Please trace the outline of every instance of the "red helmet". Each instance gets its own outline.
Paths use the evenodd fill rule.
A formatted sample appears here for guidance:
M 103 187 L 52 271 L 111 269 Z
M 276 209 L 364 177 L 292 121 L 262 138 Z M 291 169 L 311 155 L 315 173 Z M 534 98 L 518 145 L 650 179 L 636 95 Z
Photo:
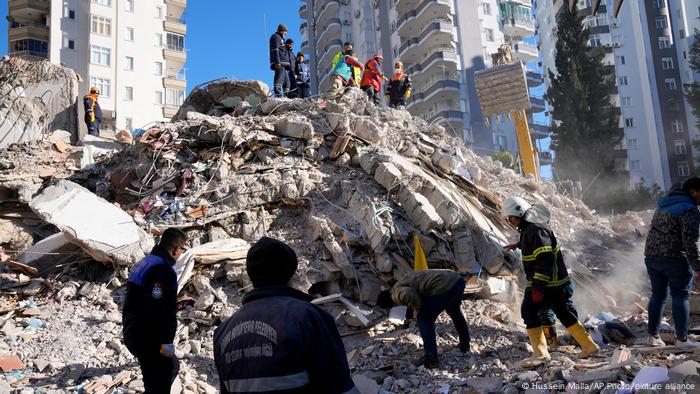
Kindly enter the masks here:
M 383 56 L 379 53 L 378 53 L 376 54 L 375 54 L 373 58 L 377 60 L 383 60 Z

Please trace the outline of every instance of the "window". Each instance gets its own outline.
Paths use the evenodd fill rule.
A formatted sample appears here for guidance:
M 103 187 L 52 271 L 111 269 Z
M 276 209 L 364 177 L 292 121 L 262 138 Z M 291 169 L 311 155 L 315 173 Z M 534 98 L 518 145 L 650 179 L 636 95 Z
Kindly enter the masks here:
M 131 87 L 127 86 L 126 88 L 125 86 L 125 100 L 130 101 L 134 100 L 133 99 L 133 87 Z
M 488 28 L 484 29 L 486 37 L 486 40 L 492 42 L 495 40 L 494 37 L 494 33 L 493 29 L 489 29 Z
M 109 18 L 99 16 L 95 15 L 92 15 L 91 32 L 97 34 L 108 36 L 111 36 L 111 19 Z
M 106 66 L 110 66 L 111 49 L 92 45 L 91 48 L 91 64 L 97 64 Z
M 68 18 L 74 20 L 75 20 L 75 11 L 73 10 L 69 10 L 68 13 Z
M 653 0 L 653 4 L 655 8 L 660 8 L 658 9 L 665 8 L 665 0 Z
M 507 149 L 507 137 L 505 136 L 496 135 L 495 138 L 496 139 L 495 144 L 501 152 Z
M 129 56 L 128 55 L 125 59 L 126 61 L 125 65 L 125 69 L 129 71 L 133 71 L 134 67 L 134 58 Z
M 665 16 L 657 16 L 655 19 L 655 24 L 657 29 L 665 29 L 668 27 L 667 20 Z
M 133 118 L 125 118 L 125 129 L 129 131 L 131 131 L 133 128 Z
M 67 38 L 64 38 L 64 47 L 73 50 L 75 49 L 75 41 Z
M 483 14 L 487 15 L 491 15 L 491 4 L 485 2 L 481 4 L 482 6 L 482 8 Z
M 97 4 L 109 7 L 111 6 L 111 0 L 93 0 L 92 2 L 96 4 Z
M 675 68 L 674 67 L 673 58 L 671 57 L 662 57 L 662 69 L 666 70 Z
M 627 149 L 635 151 L 638 150 L 638 140 L 635 138 L 631 138 L 627 140 Z
M 184 52 L 184 36 L 178 34 L 172 33 L 167 33 L 167 49 L 179 52 Z
M 134 41 L 134 29 L 130 27 L 126 27 L 126 35 L 125 39 L 128 41 Z
M 90 79 L 90 86 L 94 86 L 98 88 L 100 92 L 100 96 L 106 98 L 110 97 L 111 87 L 111 79 L 92 77 Z
M 671 45 L 669 37 L 663 36 L 658 38 L 659 48 L 662 49 L 666 49 L 671 47 Z
M 674 153 L 677 155 L 682 155 L 687 154 L 686 143 L 684 140 L 675 140 L 674 143 Z
M 641 165 L 640 160 L 632 160 L 629 162 L 629 166 L 630 170 L 639 170 L 641 169 Z
M 155 17 L 158 19 L 162 19 L 163 17 L 163 10 L 161 6 L 156 6 L 155 11 Z
M 126 11 L 131 12 L 135 11 L 134 10 L 134 0 L 126 0 Z
M 683 131 L 683 126 L 681 121 L 676 119 L 677 120 L 673 120 L 671 125 L 672 127 L 672 131 L 675 133 L 682 133 Z
M 676 82 L 675 78 L 669 78 L 664 80 L 667 89 L 673 91 L 677 89 Z
M 618 77 L 618 84 L 621 86 L 627 86 L 628 84 L 628 80 L 627 76 L 622 76 Z
M 163 63 L 161 62 L 155 62 L 155 75 L 163 75 Z
M 163 35 L 159 33 L 156 33 L 155 36 L 154 45 L 158 47 L 163 47 Z
M 163 103 L 163 92 L 161 91 L 155 91 L 155 103 L 158 105 L 162 105 Z
M 165 105 L 170 106 L 181 106 L 184 101 L 184 90 L 172 89 L 166 89 Z
M 630 117 L 631 118 L 626 118 L 624 119 L 625 125 L 625 127 L 631 128 L 634 127 L 634 119 Z
M 348 42 L 352 42 L 352 34 L 350 33 L 346 33 L 345 41 Z
M 627 96 L 628 97 L 621 97 L 621 106 L 627 107 L 631 106 L 631 97 Z
M 597 47 L 602 46 L 604 45 L 604 41 L 600 35 L 596 34 L 592 35 L 591 35 L 589 39 L 589 45 L 592 47 Z
M 678 162 L 678 174 L 679 176 L 683 176 L 685 177 L 690 176 L 690 169 L 687 161 L 682 161 L 684 162 Z
M 620 65 L 622 65 L 626 64 L 626 60 L 624 55 L 623 57 L 622 55 L 620 56 L 616 56 L 617 63 Z

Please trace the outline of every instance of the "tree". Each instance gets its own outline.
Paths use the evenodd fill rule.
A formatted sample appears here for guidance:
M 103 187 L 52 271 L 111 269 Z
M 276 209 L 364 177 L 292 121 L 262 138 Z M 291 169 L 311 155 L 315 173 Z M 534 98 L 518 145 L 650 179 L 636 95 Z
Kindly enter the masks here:
M 516 157 L 515 159 L 508 149 L 500 152 L 491 154 L 492 160 L 501 162 L 503 164 L 504 168 L 508 168 L 513 170 L 517 173 L 521 172 L 520 171 L 520 166 Z
M 700 129 L 700 82 L 696 81 L 685 85 L 685 94 L 696 120 L 696 127 Z M 692 70 L 700 74 L 700 33 L 696 29 L 694 36 L 694 40 L 689 50 L 689 64 Z M 700 158 L 696 156 L 696 167 L 695 171 L 696 174 L 700 172 Z M 696 140 L 693 143 L 693 147 L 700 150 L 700 141 Z
M 610 193 L 628 189 L 629 174 L 616 168 L 615 162 L 618 153 L 616 149 L 624 137 L 624 131 L 619 126 L 619 116 L 617 110 L 611 105 L 610 95 L 614 88 L 614 73 L 606 69 L 603 64 L 604 52 L 599 48 L 592 48 L 588 43 L 590 31 L 582 25 L 583 17 L 575 10 L 570 12 L 567 8 L 561 13 L 558 21 L 555 63 L 557 74 L 548 69 L 548 73 L 551 84 L 545 96 L 552 108 L 550 112 L 552 120 L 552 148 L 556 153 L 553 168 L 555 176 L 562 180 L 580 181 L 584 191 L 583 200 L 590 205 L 595 206 L 603 203 Z

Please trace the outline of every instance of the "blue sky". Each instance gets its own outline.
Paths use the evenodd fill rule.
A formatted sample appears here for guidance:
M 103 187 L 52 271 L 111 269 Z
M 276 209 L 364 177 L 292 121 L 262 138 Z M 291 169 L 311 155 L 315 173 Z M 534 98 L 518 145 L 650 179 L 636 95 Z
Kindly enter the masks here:
M 295 50 L 299 49 L 301 42 L 299 27 L 301 23 L 298 12 L 301 2 L 293 0 L 257 0 L 251 1 L 229 0 L 189 0 L 187 6 L 186 14 L 188 29 L 186 44 L 188 54 L 187 67 L 188 90 L 201 83 L 221 77 L 235 77 L 239 79 L 260 79 L 271 85 L 272 73 L 269 68 L 268 45 L 269 36 L 274 32 L 279 23 L 285 23 L 289 30 L 288 37 L 295 40 Z M 7 54 L 7 0 L 0 0 L 0 13 L 2 20 L 0 27 L 0 54 Z

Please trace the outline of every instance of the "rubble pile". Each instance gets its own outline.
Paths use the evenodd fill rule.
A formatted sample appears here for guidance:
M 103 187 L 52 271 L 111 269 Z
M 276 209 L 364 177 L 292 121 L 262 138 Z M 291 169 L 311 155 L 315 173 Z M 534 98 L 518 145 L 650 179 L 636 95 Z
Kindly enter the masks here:
M 25 234 L 0 226 L 0 246 L 6 249 L 0 310 L 1 354 L 18 355 L 25 365 L 0 376 L 0 389 L 25 387 L 105 392 L 114 388 L 132 392 L 142 386 L 134 360 L 120 341 L 120 305 L 130 264 L 149 251 L 154 237 L 170 226 L 185 230 L 192 246 L 176 263 L 181 297 L 176 352 L 183 360 L 178 384 L 186 392 L 213 392 L 218 383 L 212 357 L 212 331 L 238 308 L 243 294 L 252 287 L 243 265 L 249 244 L 265 234 L 285 241 L 297 251 L 301 265 L 292 285 L 322 298 L 315 300 L 333 315 L 346 342 L 350 364 L 362 392 L 524 392 L 525 382 L 577 382 L 585 373 L 607 366 L 612 350 L 584 363 L 576 361 L 574 347 L 566 344 L 553 354 L 553 363 L 533 373 L 518 371 L 516 362 L 530 354 L 518 310 L 518 283 L 524 279 L 519 256 L 502 248 L 518 236 L 499 216 L 500 201 L 513 194 L 552 208 L 552 228 L 558 236 L 577 287 L 577 299 L 594 299 L 590 313 L 612 312 L 633 329 L 644 327 L 641 295 L 624 299 L 597 277 L 612 272 L 619 251 L 632 252 L 648 218 L 631 214 L 610 219 L 601 217 L 550 183 L 524 178 L 488 158 L 479 157 L 443 127 L 412 116 L 406 111 L 373 106 L 359 89 L 351 89 L 338 101 L 268 98 L 269 88 L 260 82 L 220 80 L 196 88 L 171 122 L 153 126 L 114 154 L 97 157 L 88 167 L 80 164 L 89 150 L 70 146 L 62 153 L 55 143 L 16 145 L 0 153 L 0 163 L 11 163 L 8 168 L 0 167 L 0 194 L 7 195 L 14 213 L 5 219 L 15 226 L 44 230 Z M 378 293 L 391 280 L 413 270 L 414 240 L 418 240 L 432 268 L 451 268 L 470 277 L 464 309 L 472 329 L 474 357 L 461 356 L 449 321 L 438 322 L 443 368 L 435 372 L 413 367 L 409 360 L 418 355 L 420 339 L 415 325 L 405 326 L 374 306 Z M 630 381 L 651 359 L 637 357 L 590 381 Z M 600 343 L 625 340 L 608 314 L 589 319 L 589 328 L 600 333 Z M 680 352 L 652 360 L 672 366 L 689 356 Z M 36 176 L 45 164 L 55 171 L 46 177 Z

